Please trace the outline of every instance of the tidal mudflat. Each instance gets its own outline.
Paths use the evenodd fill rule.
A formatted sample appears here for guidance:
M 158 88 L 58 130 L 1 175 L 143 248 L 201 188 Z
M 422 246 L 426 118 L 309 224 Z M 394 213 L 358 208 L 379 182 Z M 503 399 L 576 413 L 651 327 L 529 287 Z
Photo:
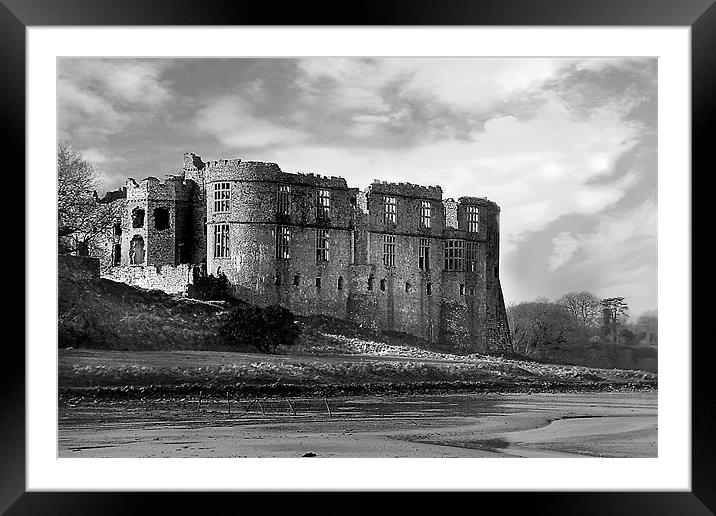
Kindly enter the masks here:
M 145 400 L 84 401 L 60 403 L 58 453 L 60 457 L 304 457 L 440 457 L 657 457 L 657 390 L 643 392 L 466 394 L 317 398 L 214 399 L 176 398 Z

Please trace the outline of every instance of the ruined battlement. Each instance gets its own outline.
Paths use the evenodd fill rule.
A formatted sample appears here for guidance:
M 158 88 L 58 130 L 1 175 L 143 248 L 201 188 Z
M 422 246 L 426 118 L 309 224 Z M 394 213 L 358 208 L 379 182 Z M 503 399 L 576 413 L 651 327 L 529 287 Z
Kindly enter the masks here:
M 490 200 L 486 197 L 481 197 L 463 196 L 458 199 L 458 203 L 465 205 L 474 205 L 486 207 L 494 209 L 498 211 L 500 210 L 499 206 L 495 202 Z
M 274 182 L 319 187 L 348 189 L 347 182 L 342 177 L 328 176 L 312 173 L 290 173 L 282 171 L 276 163 L 253 161 L 243 161 L 236 159 L 234 160 L 222 160 L 210 161 L 206 163 L 205 176 L 207 182 L 226 181 L 241 181 Z
M 119 189 L 106 192 L 102 198 L 98 199 L 98 202 L 104 204 L 108 204 L 118 200 L 127 198 L 127 187 L 120 187 Z
M 193 153 L 189 152 L 184 154 L 183 159 L 183 171 L 192 171 L 203 170 L 206 164 L 202 161 L 201 157 Z
M 186 183 L 181 176 L 168 176 L 162 181 L 155 177 L 151 176 L 138 182 L 132 178 L 128 178 L 125 185 L 126 197 L 129 200 L 162 200 L 185 201 L 189 198 L 191 191 L 191 186 Z
M 434 200 L 438 201 L 442 200 L 442 188 L 439 186 L 424 186 L 405 182 L 397 183 L 374 179 L 373 183 L 366 189 L 368 195 L 374 194 L 389 195 L 418 198 L 429 200 Z
M 298 172 L 296 173 L 288 173 L 286 174 L 288 182 L 303 185 L 330 188 L 340 188 L 344 189 L 349 188 L 345 179 L 337 176 L 328 176 L 312 173 L 304 173 Z
M 207 183 L 219 181 L 274 181 L 283 173 L 278 165 L 274 163 L 251 161 L 243 161 L 240 159 L 234 159 L 230 160 L 216 160 L 207 162 L 205 169 L 205 179 Z

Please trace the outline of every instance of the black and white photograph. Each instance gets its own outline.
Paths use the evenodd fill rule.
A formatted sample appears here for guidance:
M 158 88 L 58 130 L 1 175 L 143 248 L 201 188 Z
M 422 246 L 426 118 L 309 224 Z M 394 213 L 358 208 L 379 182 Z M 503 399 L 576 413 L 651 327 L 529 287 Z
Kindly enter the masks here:
M 63 458 L 565 458 L 657 458 L 658 340 L 657 57 L 449 57 L 161 58 L 129 57 L 57 57 L 58 457 Z

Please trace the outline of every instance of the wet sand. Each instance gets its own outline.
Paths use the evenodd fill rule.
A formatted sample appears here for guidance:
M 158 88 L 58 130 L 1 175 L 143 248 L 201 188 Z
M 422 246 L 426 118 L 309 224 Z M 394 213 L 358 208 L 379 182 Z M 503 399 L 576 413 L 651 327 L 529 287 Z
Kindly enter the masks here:
M 244 400 L 223 400 L 173 399 L 149 401 L 84 402 L 60 406 L 58 453 L 60 457 L 297 457 L 312 453 L 319 457 L 657 457 L 657 391 L 641 392 L 538 394 L 472 394 L 355 398 L 299 399 Z

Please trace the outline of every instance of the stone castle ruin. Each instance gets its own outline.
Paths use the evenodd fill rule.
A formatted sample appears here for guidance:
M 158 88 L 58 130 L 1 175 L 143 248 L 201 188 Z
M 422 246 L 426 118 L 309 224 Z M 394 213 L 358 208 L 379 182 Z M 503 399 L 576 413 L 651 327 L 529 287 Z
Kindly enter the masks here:
M 120 203 L 122 215 L 111 236 L 111 263 L 103 268 L 105 277 L 138 286 L 182 293 L 201 275 L 226 276 L 233 296 L 260 305 L 279 303 L 300 315 L 323 314 L 379 330 L 408 333 L 428 341 L 432 347 L 461 353 L 499 351 L 510 347 L 510 336 L 499 277 L 499 206 L 485 198 L 467 197 L 443 200 L 441 187 L 376 181 L 363 191 L 348 186 L 344 178 L 284 172 L 276 164 L 235 159 L 204 162 L 193 153 L 186 153 L 182 171 L 161 181 L 151 176 L 138 182 L 129 178 L 124 188 L 106 195 L 103 202 Z

